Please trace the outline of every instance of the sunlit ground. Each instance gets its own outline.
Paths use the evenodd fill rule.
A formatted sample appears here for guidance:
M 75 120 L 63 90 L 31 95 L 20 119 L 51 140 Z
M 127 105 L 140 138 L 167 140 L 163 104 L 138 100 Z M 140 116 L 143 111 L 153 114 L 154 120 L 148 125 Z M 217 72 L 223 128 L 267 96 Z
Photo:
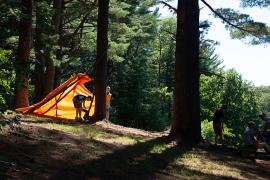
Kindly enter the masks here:
M 83 179 L 91 178 L 98 179 L 174 179 L 178 178 L 193 179 L 218 179 L 222 178 L 229 179 L 233 178 L 238 179 L 267 179 L 270 175 L 270 167 L 266 160 L 259 163 L 253 159 L 240 157 L 237 153 L 228 149 L 220 147 L 204 146 L 199 146 L 195 148 L 181 146 L 161 134 L 155 133 L 149 133 L 135 129 L 126 128 L 110 124 L 104 125 L 96 125 L 73 123 L 73 124 L 47 119 L 39 118 L 32 116 L 26 116 L 11 114 L 3 116 L 2 119 L 18 119 L 20 125 L 8 126 L 2 127 L 0 138 L 3 140 L 0 146 L 0 177 L 4 178 L 37 179 L 58 179 L 60 178 Z

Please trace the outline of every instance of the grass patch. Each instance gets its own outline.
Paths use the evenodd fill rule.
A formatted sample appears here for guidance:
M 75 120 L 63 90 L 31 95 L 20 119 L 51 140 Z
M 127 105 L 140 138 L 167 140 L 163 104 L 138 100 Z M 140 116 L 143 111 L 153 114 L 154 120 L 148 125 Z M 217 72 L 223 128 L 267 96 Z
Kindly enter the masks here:
M 241 171 L 238 169 L 233 168 L 230 164 L 223 161 L 210 159 L 211 155 L 212 154 L 202 154 L 196 151 L 191 151 L 193 152 L 188 152 L 186 153 L 181 157 L 177 159 L 176 164 L 183 165 L 188 168 L 197 171 L 199 171 L 205 174 L 211 174 L 219 176 L 225 176 L 235 178 L 240 178 L 241 176 Z
M 132 145 L 137 143 L 144 142 L 144 140 L 142 138 L 132 137 L 121 135 L 115 134 L 111 132 L 107 132 L 97 127 L 90 125 L 79 125 L 65 124 L 61 124 L 47 123 L 43 125 L 45 125 L 48 127 L 58 130 L 63 131 L 67 133 L 71 133 L 87 139 L 93 139 L 99 141 L 101 141 L 107 143 L 113 143 L 127 145 Z
M 166 143 L 162 144 L 155 144 L 150 151 L 150 153 L 155 154 L 160 154 L 168 148 L 169 148 L 168 144 L 164 144 Z
M 94 126 L 86 125 L 76 125 L 64 124 L 46 123 L 44 125 L 53 129 L 54 129 L 66 132 L 66 133 L 70 133 L 81 136 L 85 138 L 91 139 L 102 134 L 104 135 L 106 134 L 105 132 L 93 127 Z
M 112 136 L 105 138 L 105 136 L 104 136 L 100 135 L 102 136 L 98 136 L 104 140 L 107 139 L 107 140 L 109 139 L 116 143 L 119 143 L 129 145 L 140 143 L 145 141 L 144 140 L 137 138 L 133 138 L 125 136 L 112 137 Z
M 105 126 L 74 123 L 69 123 L 30 116 L 22 117 L 21 130 L 6 134 L 9 136 L 1 136 L 4 140 L 1 145 L 0 152 L 5 159 L 0 158 L 0 160 L 16 164 L 18 177 L 26 177 L 24 179 L 28 179 L 34 175 L 39 175 L 43 180 L 46 174 L 46 179 L 59 179 L 63 178 L 78 179 L 181 179 L 257 179 L 267 179 L 270 174 L 269 168 L 265 165 L 266 168 L 261 168 L 251 160 L 239 157 L 232 151 L 226 148 L 206 147 L 202 146 L 196 147 L 183 146 L 171 141 L 164 136 L 155 138 L 144 136 L 141 137 L 133 134 L 132 129 L 125 129 L 125 127 L 115 128 L 110 128 L 108 123 Z M 0 173 L 9 175 L 9 172 L 1 171 Z

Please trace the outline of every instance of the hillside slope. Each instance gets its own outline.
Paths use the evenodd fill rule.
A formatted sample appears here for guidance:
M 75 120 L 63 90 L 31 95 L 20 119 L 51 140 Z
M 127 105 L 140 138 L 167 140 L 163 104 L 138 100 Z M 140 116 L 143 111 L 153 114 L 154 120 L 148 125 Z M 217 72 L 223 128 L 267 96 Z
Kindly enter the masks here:
M 136 129 L 124 127 L 108 123 L 100 122 L 94 125 L 73 123 L 65 123 L 58 121 L 30 116 L 26 116 L 11 114 L 0 117 L 2 122 L 5 119 L 19 119 L 20 124 L 9 127 L 2 128 L 0 135 L 0 179 L 183 179 L 218 179 L 222 178 L 227 179 L 268 179 L 270 176 L 270 165 L 269 160 L 244 158 L 239 156 L 237 153 L 224 147 L 215 147 L 203 145 L 194 148 L 178 146 L 174 141 L 168 141 L 167 132 L 161 133 L 148 132 Z

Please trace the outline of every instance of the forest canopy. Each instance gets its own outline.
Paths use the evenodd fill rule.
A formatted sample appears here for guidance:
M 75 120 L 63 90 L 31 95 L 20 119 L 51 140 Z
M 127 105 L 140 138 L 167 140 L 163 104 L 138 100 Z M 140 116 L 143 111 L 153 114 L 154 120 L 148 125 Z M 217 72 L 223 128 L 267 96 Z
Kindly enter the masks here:
M 87 73 L 91 77 L 94 72 L 88 69 L 95 63 L 96 51 L 98 4 L 96 0 L 36 0 L 32 5 L 24 4 L 30 6 L 29 12 L 23 10 L 19 1 L 4 0 L 0 7 L 0 68 L 0 110 L 14 109 L 14 100 L 16 100 L 16 82 L 26 83 L 30 105 L 42 99 L 50 92 L 64 81 L 78 73 Z M 175 64 L 176 29 L 177 25 L 177 17 L 162 17 L 156 7 L 159 1 L 151 0 L 141 1 L 137 0 L 129 1 L 111 0 L 109 6 L 108 43 L 108 62 L 107 67 L 108 83 L 112 91 L 112 100 L 111 121 L 121 125 L 154 131 L 162 131 L 170 128 L 172 116 Z M 208 21 L 200 22 L 199 56 L 200 66 L 200 113 L 203 137 L 213 140 L 212 119 L 215 110 L 224 104 L 228 107 L 225 118 L 225 137 L 228 143 L 240 143 L 244 129 L 248 121 L 253 120 L 258 123 L 258 114 L 262 112 L 269 113 L 270 87 L 256 87 L 250 82 L 246 80 L 234 69 L 225 70 L 222 61 L 215 52 L 216 41 L 204 37 L 211 26 Z M 228 9 L 218 9 L 217 11 L 232 22 L 239 25 L 245 21 L 245 28 L 256 30 L 260 29 L 251 42 L 252 44 L 269 43 L 269 27 L 255 22 L 247 15 Z M 227 26 L 233 38 L 244 39 L 252 34 Z M 25 52 L 20 45 L 19 37 L 22 33 L 30 35 L 28 40 L 29 52 Z M 265 1 L 243 1 L 243 6 L 270 6 Z M 19 80 L 14 78 L 17 72 L 26 75 L 26 79 Z M 24 20 L 24 27 L 19 23 Z M 93 84 L 86 85 L 91 89 Z

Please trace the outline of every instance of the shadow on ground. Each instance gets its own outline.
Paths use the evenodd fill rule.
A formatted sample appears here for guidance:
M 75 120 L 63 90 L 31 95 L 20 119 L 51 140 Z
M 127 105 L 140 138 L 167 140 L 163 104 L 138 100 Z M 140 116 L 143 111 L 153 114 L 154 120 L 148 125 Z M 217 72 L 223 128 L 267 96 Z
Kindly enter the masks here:
M 99 159 L 88 161 L 85 162 L 76 166 L 65 167 L 52 176 L 52 179 L 57 179 L 65 177 L 73 179 L 78 178 L 78 174 L 80 179 L 165 179 L 186 178 L 190 177 L 197 178 L 201 177 L 210 179 L 230 178 L 223 176 L 218 176 L 210 174 L 203 173 L 199 171 L 193 170 L 188 168 L 183 165 L 177 165 L 173 162 L 185 153 L 193 149 L 190 147 L 181 147 L 175 145 L 171 147 L 166 149 L 160 153 L 151 153 L 151 149 L 158 144 L 167 144 L 172 142 L 166 137 L 161 137 L 142 143 L 138 143 L 138 144 L 121 149 L 117 150 L 112 153 L 103 156 Z M 67 172 L 64 175 L 63 172 Z
M 152 139 L 132 145 L 119 146 L 91 139 L 87 139 L 67 134 L 57 130 L 51 130 L 41 127 L 30 127 L 35 130 L 30 131 L 29 128 L 18 134 L 9 134 L 0 136 L 1 141 L 0 148 L 0 179 L 188 179 L 233 179 L 230 176 L 205 173 L 199 169 L 194 169 L 179 163 L 179 158 L 183 157 L 185 153 L 198 153 L 203 150 L 206 154 L 206 157 L 210 160 L 229 163 L 233 167 L 240 170 L 246 177 L 264 179 L 269 176 L 269 169 L 261 168 L 252 164 L 252 160 L 241 159 L 235 154 L 228 150 L 211 148 L 202 148 L 198 147 L 194 148 L 186 146 L 178 146 L 172 141 L 165 136 Z
M 241 174 L 249 179 L 269 179 L 270 175 L 270 166 L 268 156 L 267 157 L 263 157 L 262 160 L 257 159 L 251 156 L 247 157 L 244 157 L 240 155 L 239 150 L 235 149 L 236 148 L 218 147 L 211 147 L 213 148 L 208 148 L 206 149 L 209 155 L 207 156 L 209 160 L 212 160 L 218 162 L 225 162 L 230 166 L 241 171 Z M 264 163 L 266 163 L 265 167 Z M 260 161 L 260 163 L 257 162 Z

